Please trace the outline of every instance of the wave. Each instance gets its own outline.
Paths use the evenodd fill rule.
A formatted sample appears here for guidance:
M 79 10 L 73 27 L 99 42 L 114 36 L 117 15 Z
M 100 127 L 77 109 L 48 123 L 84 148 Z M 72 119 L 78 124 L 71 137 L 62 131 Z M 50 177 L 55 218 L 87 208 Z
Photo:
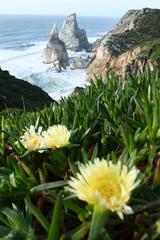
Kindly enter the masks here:
M 108 32 L 98 32 L 97 31 L 96 36 L 102 36 L 106 34 Z
M 37 45 L 33 43 L 29 43 L 27 44 L 20 44 L 20 45 L 15 47 L 15 49 L 23 49 L 21 48 L 25 49 L 23 48 L 29 48 Z
M 25 49 L 33 47 L 37 45 L 36 43 L 23 43 L 21 44 L 17 45 L 19 44 L 17 44 L 10 46 L 5 47 L 4 49 L 7 50 L 25 50 Z
M 101 38 L 101 36 L 97 37 L 88 37 L 89 44 L 90 42 L 91 44 L 95 42 L 96 40 Z
M 0 65 L 2 65 L 7 62 L 17 59 L 22 58 L 22 59 L 30 55 L 30 56 L 36 54 L 40 53 L 41 55 L 43 52 L 44 47 L 45 49 L 46 43 L 47 42 L 35 42 L 37 43 L 32 43 L 20 44 L 19 46 L 15 47 L 8 47 L 5 49 L 0 49 Z M 16 65 L 16 62 L 15 63 Z
M 85 87 L 86 83 L 86 69 L 80 70 L 71 70 L 67 69 L 60 73 L 53 72 L 52 66 L 47 68 L 48 69 L 44 69 L 40 72 L 31 73 L 31 74 L 23 78 L 33 84 L 40 86 L 43 90 L 47 92 L 53 99 L 58 100 L 62 97 L 66 97 L 70 95 L 78 85 L 80 87 Z
M 5 50 L 0 49 L 0 65 L 5 71 L 5 69 L 9 70 L 10 74 L 14 75 L 19 78 L 27 81 L 32 84 L 40 86 L 44 90 L 53 98 L 56 100 L 60 99 L 62 96 L 65 97 L 71 94 L 75 87 L 84 85 L 86 81 L 86 69 L 78 70 L 74 70 L 67 69 L 59 73 L 54 73 L 52 64 L 44 64 L 42 56 L 44 47 L 46 46 L 46 42 L 40 42 L 29 48 L 19 51 L 11 49 Z M 84 57 L 88 53 L 82 52 L 77 53 L 69 52 L 69 58 L 74 58 L 80 56 L 80 55 Z

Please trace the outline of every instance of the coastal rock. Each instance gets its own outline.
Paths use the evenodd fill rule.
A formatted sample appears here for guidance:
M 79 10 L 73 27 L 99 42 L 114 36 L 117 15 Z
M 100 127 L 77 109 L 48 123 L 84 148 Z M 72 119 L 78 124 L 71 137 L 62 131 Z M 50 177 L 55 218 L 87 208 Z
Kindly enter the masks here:
M 53 64 L 53 66 L 55 70 L 55 71 L 60 73 L 62 69 L 61 68 L 60 62 L 59 61 L 55 61 Z
M 23 109 L 25 105 L 25 107 L 26 111 L 33 111 L 44 106 L 50 106 L 54 101 L 49 95 L 40 88 L 27 82 L 10 75 L 8 71 L 4 71 L 0 69 L 0 111 L 7 108 L 16 108 Z
M 98 47 L 94 50 L 97 52 L 95 57 L 90 64 L 88 72 L 88 80 L 91 80 L 100 75 L 101 75 L 104 79 L 107 73 L 113 73 L 124 78 L 127 74 L 136 74 L 141 73 L 145 71 L 146 67 L 149 67 L 152 71 L 158 68 L 159 62 L 160 53 L 157 51 L 160 46 L 160 9 L 151 9 L 147 8 L 139 10 L 131 10 L 126 13 L 119 22 L 115 28 L 100 39 Z
M 91 44 L 90 45 L 88 49 L 87 48 L 87 52 L 88 52 L 92 53 L 90 52 L 94 53 L 97 52 L 98 47 L 99 47 L 101 42 L 103 38 L 102 36 L 101 38 L 99 38 L 94 42 Z
M 152 55 L 152 53 L 154 50 L 160 48 L 160 43 L 148 42 L 143 45 L 143 46 L 139 47 L 139 46 L 127 51 L 123 53 L 118 56 L 114 56 L 110 54 L 110 53 L 103 49 L 98 49 L 97 55 L 96 57 L 96 61 L 93 61 L 91 65 L 89 66 L 88 77 L 90 81 L 95 79 L 95 76 L 101 76 L 103 80 L 104 79 L 105 79 L 107 73 L 114 73 L 114 74 L 122 77 L 123 78 L 128 75 L 135 74 L 135 75 L 143 73 L 146 69 L 147 68 L 151 70 L 152 71 L 157 70 L 160 66 L 159 61 L 156 56 Z M 99 61 L 99 66 L 98 63 L 98 59 Z
M 53 63 L 53 65 L 55 68 L 55 70 L 61 71 L 61 67 L 65 69 L 69 62 L 68 54 L 64 43 L 64 42 L 59 39 L 59 36 L 58 31 L 55 24 L 54 24 L 52 29 L 51 36 L 51 37 L 48 43 L 46 48 L 44 50 L 43 58 L 43 62 L 47 64 Z M 57 63 L 60 66 L 58 67 L 57 68 Z
M 88 59 L 82 59 L 82 57 L 77 57 L 74 62 L 70 64 L 70 68 L 71 70 L 78 69 L 84 69 L 88 67 L 88 63 L 89 63 Z
M 88 41 L 86 33 L 84 29 L 80 29 L 78 26 L 77 20 L 76 18 L 76 14 L 71 14 L 73 15 L 68 16 L 64 22 L 62 29 L 62 30 L 60 33 L 60 38 L 65 44 L 67 49 L 73 51 L 80 51 L 83 49 L 87 50 L 90 45 Z

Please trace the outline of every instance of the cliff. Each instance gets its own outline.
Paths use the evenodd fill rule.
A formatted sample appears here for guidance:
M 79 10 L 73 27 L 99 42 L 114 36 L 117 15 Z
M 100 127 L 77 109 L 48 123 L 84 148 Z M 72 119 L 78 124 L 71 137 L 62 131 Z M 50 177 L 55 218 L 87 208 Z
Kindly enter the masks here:
M 10 75 L 8 71 L 4 71 L 0 69 L 0 111 L 6 108 L 6 107 L 11 108 L 18 108 L 22 109 L 24 107 L 24 103 L 27 111 L 31 111 L 41 107 L 45 105 L 50 105 L 53 101 L 49 96 L 49 95 L 42 90 L 42 89 L 27 82 Z
M 94 75 L 100 75 L 104 78 L 106 75 L 106 73 L 113 73 L 124 78 L 126 75 L 143 73 L 148 66 L 151 71 L 156 70 L 160 65 L 160 53 L 159 49 L 160 45 L 160 9 L 152 9 L 146 8 L 141 10 L 131 10 L 126 13 L 122 18 L 114 29 L 97 42 L 94 43 L 90 51 L 96 51 L 96 55 L 89 66 L 88 75 L 88 80 L 94 79 Z

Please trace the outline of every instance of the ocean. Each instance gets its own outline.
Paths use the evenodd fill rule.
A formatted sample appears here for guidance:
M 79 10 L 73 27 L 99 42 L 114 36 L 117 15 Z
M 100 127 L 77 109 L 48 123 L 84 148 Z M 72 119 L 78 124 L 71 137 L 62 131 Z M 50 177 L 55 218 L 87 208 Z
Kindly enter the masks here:
M 4 70 L 8 70 L 13 75 L 40 87 L 50 95 L 53 99 L 57 100 L 62 97 L 67 96 L 78 86 L 85 86 L 86 82 L 86 69 L 80 70 L 73 70 L 67 69 L 59 73 L 54 72 L 53 69 L 52 64 L 44 64 L 42 59 L 43 51 L 49 39 L 51 30 L 54 23 L 57 25 L 59 31 L 61 30 L 65 16 L 50 16 L 18 15 L 20 16 L 12 15 L 0 15 L 0 67 Z M 112 18 L 90 17 L 83 17 L 77 16 L 79 27 L 85 29 L 90 43 L 92 43 L 99 38 L 112 29 L 118 21 L 118 19 Z M 86 52 L 73 53 L 75 52 L 69 52 L 69 57 L 72 58 L 79 56 L 85 56 Z

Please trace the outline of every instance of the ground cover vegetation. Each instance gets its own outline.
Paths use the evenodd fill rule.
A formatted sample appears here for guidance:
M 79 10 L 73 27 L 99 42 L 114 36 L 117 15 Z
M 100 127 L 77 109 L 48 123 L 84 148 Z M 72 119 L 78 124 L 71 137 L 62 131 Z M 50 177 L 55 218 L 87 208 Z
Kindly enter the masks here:
M 78 89 L 73 95 L 54 104 L 50 107 L 46 107 L 35 112 L 28 112 L 24 110 L 8 109 L 0 113 L 1 126 L 0 151 L 0 239 L 29 239 L 43 239 L 54 240 L 65 239 L 75 240 L 96 239 L 103 240 L 129 239 L 154 240 L 159 239 L 160 231 L 160 97 L 160 74 L 146 71 L 143 75 L 131 76 L 124 80 L 118 78 L 114 76 L 107 76 L 103 82 L 100 78 L 84 89 Z

